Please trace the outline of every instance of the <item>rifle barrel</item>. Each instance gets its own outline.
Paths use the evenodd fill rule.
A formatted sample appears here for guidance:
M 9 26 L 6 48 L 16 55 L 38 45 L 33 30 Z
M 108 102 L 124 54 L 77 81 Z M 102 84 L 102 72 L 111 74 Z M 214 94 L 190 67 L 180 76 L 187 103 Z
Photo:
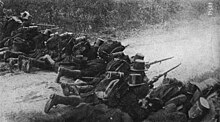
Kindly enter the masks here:
M 168 74 L 167 73 L 180 66 L 181 64 L 180 62 L 179 64 L 172 68 L 160 75 Z
M 124 46 L 126 48 L 131 45 L 128 44 Z
M 44 26 L 55 27 L 57 25 L 45 24 L 35 24 L 39 26 Z
M 148 63 L 148 65 L 150 65 L 154 64 L 167 60 L 174 58 L 175 57 L 171 57 L 167 58 L 155 61 Z

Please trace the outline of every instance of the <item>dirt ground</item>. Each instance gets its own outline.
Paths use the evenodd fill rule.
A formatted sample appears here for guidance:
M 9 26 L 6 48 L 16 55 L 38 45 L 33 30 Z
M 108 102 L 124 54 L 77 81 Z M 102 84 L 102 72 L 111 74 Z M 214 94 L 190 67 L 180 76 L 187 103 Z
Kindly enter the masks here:
M 201 20 L 196 20 L 189 22 L 182 22 L 176 27 L 167 31 L 163 30 L 164 29 L 147 30 L 143 32 L 139 35 L 122 41 L 123 44 L 131 44 L 125 51 L 125 53 L 131 56 L 138 52 L 145 55 L 145 61 L 152 61 L 157 60 L 168 57 L 174 56 L 174 59 L 158 64 L 153 65 L 146 73 L 150 78 L 159 73 L 161 73 L 174 66 L 182 62 L 182 65 L 170 73 L 169 72 L 168 77 L 174 77 L 182 81 L 186 81 L 190 78 L 195 76 L 200 75 L 208 71 L 212 71 L 217 68 L 219 64 L 220 28 L 220 19 L 216 17 L 217 18 L 204 18 Z M 12 121 L 21 122 L 28 122 L 31 114 L 22 114 L 25 113 L 43 113 L 43 109 L 48 97 L 52 93 L 56 93 L 62 95 L 60 86 L 54 82 L 57 73 L 40 71 L 35 71 L 35 72 L 28 74 L 22 72 L 10 73 L 0 76 L 0 122 L 8 122 Z M 62 78 L 61 81 L 65 81 L 68 79 Z M 158 81 L 156 85 L 160 84 Z

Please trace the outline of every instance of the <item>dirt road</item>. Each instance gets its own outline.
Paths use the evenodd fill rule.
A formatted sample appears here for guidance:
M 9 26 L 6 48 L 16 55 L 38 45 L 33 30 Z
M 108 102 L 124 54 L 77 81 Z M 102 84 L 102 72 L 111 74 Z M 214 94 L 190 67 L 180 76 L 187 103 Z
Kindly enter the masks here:
M 194 76 L 199 75 L 207 71 L 211 71 L 219 66 L 219 52 L 218 47 L 220 46 L 219 41 L 220 37 L 220 23 L 216 23 L 219 21 L 219 18 L 214 18 L 210 19 L 205 19 L 202 21 L 198 20 L 187 23 L 182 23 L 182 25 L 172 30 L 167 31 L 163 31 L 155 30 L 156 31 L 148 30 L 143 32 L 137 37 L 130 38 L 122 41 L 122 43 L 131 45 L 125 50 L 125 54 L 134 55 L 137 51 L 145 55 L 145 61 L 152 61 L 167 57 L 174 56 L 175 58 L 171 60 L 165 62 L 161 64 L 157 64 L 151 67 L 149 71 L 146 72 L 150 78 L 155 75 L 164 71 L 176 65 L 181 62 L 182 64 L 179 68 L 169 74 L 168 77 L 175 77 L 180 80 L 185 81 L 189 78 Z M 53 83 L 57 74 L 49 72 L 40 72 L 42 71 L 29 74 L 22 73 L 16 74 L 7 74 L 3 76 L 0 76 L 0 121 L 5 122 L 7 118 L 17 122 L 21 122 L 28 121 L 28 114 L 22 112 L 42 112 L 46 101 L 48 97 L 51 93 L 56 93 L 61 94 L 61 90 L 59 85 Z M 17 113 L 19 114 L 12 114 Z

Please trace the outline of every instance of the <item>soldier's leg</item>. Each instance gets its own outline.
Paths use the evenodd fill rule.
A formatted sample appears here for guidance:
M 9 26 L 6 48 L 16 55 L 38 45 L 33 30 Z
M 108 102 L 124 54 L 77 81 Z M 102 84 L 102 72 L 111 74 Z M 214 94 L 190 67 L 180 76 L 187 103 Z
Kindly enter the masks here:
M 77 78 L 81 76 L 81 71 L 79 70 L 71 70 L 63 67 L 59 67 L 58 72 L 57 78 L 56 78 L 55 82 L 58 83 L 60 82 L 60 78 L 63 76 L 72 77 L 73 78 Z
M 86 93 L 92 91 L 94 88 L 94 86 L 90 85 L 85 85 L 81 86 L 73 84 L 71 84 L 61 83 L 61 86 L 63 90 L 63 94 L 66 96 L 73 95 L 79 95 L 81 93 Z
M 25 54 L 21 52 L 17 52 L 7 51 L 4 53 L 4 59 L 6 63 L 8 60 L 8 58 L 17 58 L 21 55 L 25 55 Z
M 48 62 L 48 64 L 53 65 L 55 65 L 55 61 L 51 58 L 51 56 L 47 54 L 47 55 L 44 56 L 39 59 L 44 60 Z
M 18 57 L 18 66 L 19 70 L 22 70 L 23 60 L 28 60 L 30 58 L 22 55 L 19 56 Z
M 39 68 L 45 70 L 53 70 L 54 66 L 54 64 L 52 64 L 46 60 L 41 60 L 31 59 L 31 63 L 34 67 Z
M 7 47 L 2 47 L 1 49 L 0 47 L 0 52 L 9 50 L 9 48 Z
M 10 72 L 13 72 L 13 68 L 14 68 L 16 63 L 18 62 L 18 58 L 9 58 L 9 64 Z
M 64 95 L 66 96 L 73 95 L 79 95 L 79 91 L 77 87 L 75 85 L 71 85 L 70 87 L 70 85 L 65 83 L 61 83 L 61 87 Z
M 31 68 L 34 67 L 39 68 L 44 70 L 48 70 L 52 69 L 52 66 L 51 65 L 46 63 L 45 61 L 37 60 L 36 59 L 23 56 L 19 56 L 18 59 L 18 65 L 20 70 L 21 70 L 23 62 L 23 60 L 27 60 L 28 62 L 25 69 L 26 69 L 27 72 L 30 72 Z
M 78 96 L 64 97 L 59 95 L 53 94 L 49 96 L 51 97 L 50 98 L 47 102 L 45 106 L 44 111 L 46 113 L 48 113 L 53 106 L 60 104 L 67 105 L 76 106 L 80 104 L 80 103 L 84 101 L 83 100 L 82 98 Z
M 92 85 L 85 85 L 81 86 L 77 86 L 77 88 L 78 88 L 80 93 L 85 93 L 90 91 L 94 89 L 94 86 Z
M 4 55 L 6 51 L 1 51 L 0 54 L 0 62 L 2 60 L 3 62 L 4 58 Z

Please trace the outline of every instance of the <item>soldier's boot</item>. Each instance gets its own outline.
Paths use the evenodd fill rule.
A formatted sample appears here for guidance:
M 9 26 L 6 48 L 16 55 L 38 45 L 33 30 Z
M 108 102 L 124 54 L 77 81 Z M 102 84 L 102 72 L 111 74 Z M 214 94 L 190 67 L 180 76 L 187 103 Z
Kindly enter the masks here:
M 18 65 L 20 70 L 21 70 L 23 65 L 24 67 L 23 68 L 24 72 L 29 73 L 30 73 L 30 72 L 33 66 L 34 67 L 44 69 L 48 69 L 49 66 L 45 63 L 45 61 L 36 60 L 36 59 L 23 56 L 19 56 L 18 59 Z
M 28 57 L 22 56 L 24 55 L 19 55 L 18 58 L 18 66 L 19 70 L 22 70 L 27 73 L 30 73 L 30 71 L 32 67 L 32 63 L 34 59 Z
M 60 83 L 60 79 L 63 75 L 64 76 L 75 78 L 79 77 L 81 75 L 81 71 L 79 70 L 71 70 L 63 67 L 59 67 L 58 72 L 58 73 L 57 77 L 55 81 L 56 83 Z
M 6 63 L 9 57 L 10 57 L 11 53 L 10 51 L 6 51 L 4 54 L 4 60 Z
M 73 85 L 69 86 L 71 85 L 65 83 L 61 83 L 62 90 L 64 95 L 66 96 L 73 95 L 79 95 L 79 92 L 77 86 Z
M 4 61 L 4 56 L 6 51 L 0 51 L 0 61 Z
M 48 66 L 46 66 L 44 61 L 40 61 L 32 58 L 29 58 L 26 66 L 25 65 L 25 70 L 27 73 L 31 73 L 29 72 L 31 71 L 33 67 L 39 68 L 43 68 L 43 69 L 47 67 Z
M 80 104 L 82 101 L 83 103 L 83 99 L 81 97 L 77 96 L 65 97 L 54 94 L 50 95 L 50 97 L 45 106 L 44 111 L 46 113 L 48 113 L 52 107 L 57 105 L 60 104 L 67 105 L 76 106 Z
M 14 65 L 18 62 L 18 58 L 9 58 L 9 64 L 10 72 L 13 72 Z
M 23 60 L 28 60 L 28 57 L 22 56 L 24 55 L 19 55 L 18 58 L 18 66 L 19 70 L 22 70 Z
M 28 60 L 26 60 L 24 66 L 23 70 L 24 70 L 25 73 L 30 73 L 32 68 L 32 60 L 30 59 Z
M 52 56 L 46 55 L 43 57 L 41 58 L 43 59 L 51 65 L 55 65 L 55 61 L 50 57 Z

